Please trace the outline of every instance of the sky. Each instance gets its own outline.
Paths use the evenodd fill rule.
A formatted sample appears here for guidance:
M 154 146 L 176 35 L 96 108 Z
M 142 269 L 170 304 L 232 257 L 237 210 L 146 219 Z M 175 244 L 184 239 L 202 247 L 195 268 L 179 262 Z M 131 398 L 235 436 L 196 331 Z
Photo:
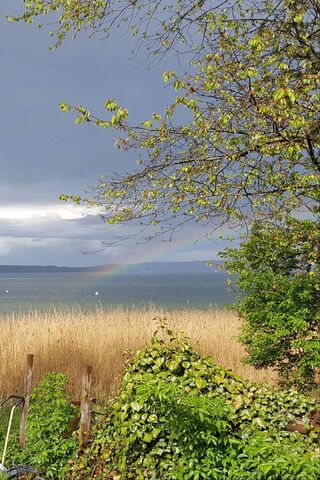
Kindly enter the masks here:
M 224 245 L 217 240 L 198 240 L 207 230 L 188 225 L 177 233 L 171 243 L 158 239 L 143 244 L 141 237 L 134 237 L 124 243 L 115 241 L 119 236 L 134 233 L 137 229 L 135 225 L 113 226 L 106 225 L 95 211 L 60 202 L 58 197 L 63 193 L 84 195 L 90 186 L 98 184 L 100 173 L 128 171 L 136 167 L 136 158 L 133 152 L 120 152 L 114 148 L 115 137 L 112 132 L 89 125 L 75 126 L 73 115 L 60 112 L 59 101 L 65 101 L 71 104 L 83 104 L 97 114 L 104 114 L 103 102 L 109 98 L 116 98 L 122 106 L 129 108 L 132 121 L 139 121 L 149 118 L 154 111 L 161 111 L 170 101 L 171 93 L 162 81 L 162 72 L 175 64 L 174 60 L 166 59 L 165 64 L 158 65 L 149 70 L 143 62 L 143 51 L 136 59 L 131 59 L 132 41 L 130 37 L 114 33 L 111 39 L 106 40 L 96 37 L 90 40 L 82 34 L 76 41 L 69 40 L 58 50 L 49 53 L 50 38 L 46 29 L 40 30 L 35 26 L 8 23 L 4 17 L 19 12 L 22 3 L 18 0 L 0 0 L 0 76 L 1 80 L 0 153 L 0 264 L 89 266 L 113 263 L 132 263 L 146 261 L 170 261 L 213 260 Z M 112 243 L 112 247 L 102 248 L 101 242 Z

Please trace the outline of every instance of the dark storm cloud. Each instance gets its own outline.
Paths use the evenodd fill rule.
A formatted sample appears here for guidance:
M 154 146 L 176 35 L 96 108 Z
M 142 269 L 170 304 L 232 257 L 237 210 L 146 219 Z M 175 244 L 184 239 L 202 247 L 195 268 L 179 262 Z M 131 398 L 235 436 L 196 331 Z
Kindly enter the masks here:
M 150 72 L 139 63 L 143 60 L 143 53 L 137 60 L 129 61 L 132 44 L 128 36 L 114 37 L 106 42 L 96 38 L 90 41 L 83 35 L 76 41 L 67 41 L 63 47 L 50 54 L 48 50 L 50 39 L 47 31 L 40 31 L 34 26 L 6 23 L 4 15 L 18 10 L 22 6 L 18 0 L 3 0 L 0 4 L 0 76 L 1 80 L 0 157 L 0 263 L 87 265 L 117 262 L 132 258 L 132 251 L 143 257 L 144 250 L 153 249 L 156 245 L 137 245 L 137 239 L 133 238 L 125 244 L 121 243 L 94 255 L 82 256 L 81 251 L 99 251 L 100 241 L 111 242 L 119 235 L 133 234 L 137 226 L 111 227 L 103 223 L 97 215 L 87 213 L 80 218 L 66 219 L 48 212 L 28 218 L 23 218 L 14 212 L 1 218 L 1 210 L 26 207 L 30 209 L 57 204 L 60 193 L 83 194 L 89 186 L 97 183 L 101 172 L 129 170 L 136 167 L 136 159 L 133 153 L 123 153 L 114 149 L 114 133 L 87 125 L 76 127 L 72 114 L 62 114 L 57 106 L 62 99 L 72 104 L 84 104 L 97 114 L 107 115 L 103 108 L 103 102 L 108 98 L 116 98 L 123 106 L 128 107 L 131 117 L 136 122 L 149 118 L 153 111 L 161 111 L 164 105 L 170 102 L 170 91 L 163 88 L 162 71 L 171 67 L 168 63 L 153 68 Z M 196 247 L 191 243 L 179 249 L 173 244 L 164 249 L 163 260 L 178 260 L 207 259 L 215 249 L 207 243 Z M 184 230 L 184 238 L 194 237 L 194 227 Z M 156 244 L 161 245 L 161 239 Z
M 96 112 L 107 115 L 102 106 L 105 98 L 114 97 L 127 106 L 135 118 L 143 119 L 161 107 L 161 100 L 167 96 L 163 88 L 159 69 L 149 73 L 136 62 L 129 62 L 130 42 L 128 37 L 114 38 L 110 41 L 90 40 L 83 36 L 79 40 L 66 42 L 59 50 L 49 53 L 48 48 L 51 39 L 46 31 L 39 31 L 33 26 L 7 23 L 3 18 L 4 14 L 16 8 L 19 2 L 5 1 L 0 6 L 1 25 L 0 32 L 1 39 L 0 44 L 1 62 L 0 66 L 1 90 L 1 183 L 8 183 L 26 189 L 25 202 L 33 202 L 33 196 L 27 185 L 33 184 L 46 195 L 36 194 L 47 202 L 56 201 L 60 192 L 68 190 L 71 182 L 73 191 L 83 193 L 89 185 L 97 183 L 99 174 L 108 170 L 122 170 L 135 164 L 132 156 L 122 154 L 113 149 L 114 134 L 92 127 L 75 127 L 73 116 L 60 113 L 58 106 L 60 100 L 84 104 Z M 15 200 L 14 189 L 0 191 L 0 201 Z

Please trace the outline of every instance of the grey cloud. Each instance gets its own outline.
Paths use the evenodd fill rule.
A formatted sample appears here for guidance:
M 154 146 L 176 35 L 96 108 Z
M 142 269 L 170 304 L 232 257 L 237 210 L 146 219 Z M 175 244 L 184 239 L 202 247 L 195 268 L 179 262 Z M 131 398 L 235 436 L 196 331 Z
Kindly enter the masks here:
M 102 103 L 108 98 L 116 98 L 127 107 L 134 122 L 147 119 L 155 111 L 161 112 L 163 105 L 171 102 L 172 94 L 170 90 L 163 87 L 162 71 L 175 66 L 169 64 L 157 66 L 149 72 L 140 65 L 141 57 L 132 61 L 128 60 L 132 45 L 130 39 L 125 36 L 105 41 L 96 38 L 90 41 L 83 35 L 75 42 L 69 41 L 60 49 L 52 53 L 48 52 L 49 37 L 47 31 L 40 31 L 34 26 L 8 24 L 4 19 L 4 15 L 19 7 L 17 2 L 2 0 L 0 4 L 0 75 L 2 83 L 1 93 L 0 142 L 0 207 L 39 204 L 55 204 L 61 193 L 82 194 L 92 185 L 97 184 L 100 173 L 129 170 L 136 167 L 135 154 L 119 152 L 113 148 L 115 136 L 112 132 L 86 125 L 75 127 L 73 115 L 59 112 L 58 104 L 61 99 L 76 104 L 82 103 L 99 115 L 106 116 Z M 133 235 L 139 225 L 111 226 L 104 224 L 98 216 L 89 213 L 82 218 L 71 220 L 63 220 L 57 216 L 34 218 L 30 220 L 0 219 L 0 263 L 84 265 L 124 261 L 133 257 L 133 252 L 142 258 L 145 251 L 151 251 L 162 244 L 161 238 L 151 244 L 139 245 L 135 237 L 92 255 L 81 255 L 81 250 L 92 251 L 100 250 L 100 241 L 112 242 L 121 235 Z M 179 250 L 175 243 L 168 244 L 159 258 L 164 260 L 207 259 L 207 251 L 215 251 L 213 246 L 204 242 L 196 246 L 190 244 Z M 181 237 L 188 238 L 195 226 L 177 233 L 177 245 Z
M 97 216 L 90 215 L 89 221 L 85 218 L 67 220 L 63 219 L 57 214 L 48 214 L 44 217 L 34 217 L 30 219 L 0 219 L 0 226 L 1 236 L 18 237 L 22 238 L 24 237 L 41 239 L 45 238 L 78 239 L 98 239 L 100 235 L 105 234 L 105 229 L 103 224 Z
M 97 183 L 99 174 L 111 170 L 124 170 L 135 164 L 132 155 L 120 153 L 113 149 L 114 133 L 87 126 L 75 127 L 73 115 L 59 112 L 58 104 L 61 99 L 73 103 L 82 103 L 102 115 L 107 115 L 102 106 L 106 98 L 115 97 L 129 108 L 135 118 L 142 120 L 161 106 L 161 100 L 168 97 L 161 80 L 161 70 L 149 72 L 139 67 L 139 63 L 127 61 L 131 51 L 128 38 L 114 38 L 111 43 L 95 39 L 90 41 L 84 36 L 74 42 L 66 42 L 62 48 L 52 53 L 48 52 L 49 32 L 39 31 L 32 26 L 9 24 L 3 19 L 5 13 L 12 10 L 12 2 L 5 1 L 0 4 L 0 40 L 2 91 L 1 105 L 2 111 L 0 148 L 1 158 L 0 201 L 15 201 L 15 189 L 21 197 L 22 191 L 26 202 L 32 202 L 35 195 L 50 201 L 57 198 L 61 192 L 83 193 L 89 186 Z M 8 181 L 13 187 L 3 195 L 1 186 Z M 30 184 L 36 186 L 34 195 L 29 189 Z

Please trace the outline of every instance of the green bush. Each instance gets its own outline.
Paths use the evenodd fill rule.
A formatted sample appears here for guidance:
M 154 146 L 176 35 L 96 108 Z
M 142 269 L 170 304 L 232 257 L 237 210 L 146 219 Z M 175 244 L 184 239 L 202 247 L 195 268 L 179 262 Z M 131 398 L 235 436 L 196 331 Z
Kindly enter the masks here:
M 75 413 L 74 409 L 70 404 L 65 389 L 67 380 L 65 375 L 53 373 L 48 375 L 40 381 L 31 394 L 29 411 L 26 434 L 26 448 L 22 451 L 16 449 L 10 453 L 8 460 L 13 464 L 21 463 L 31 465 L 48 479 L 52 478 L 56 480 L 65 478 L 64 473 L 68 459 L 72 458 L 77 447 L 77 440 L 68 434 L 67 429 L 68 425 Z
M 185 339 L 176 340 L 169 330 L 169 345 L 154 335 L 151 348 L 139 350 L 133 362 L 128 365 L 119 394 L 105 422 L 96 428 L 91 446 L 72 464 L 67 478 L 83 480 L 89 478 L 123 480 L 162 479 L 167 480 L 230 479 L 271 480 L 300 479 L 317 480 L 319 473 L 318 433 L 314 431 L 306 438 L 297 433 L 289 433 L 284 429 L 288 421 L 299 416 L 308 421 L 308 416 L 316 407 L 314 401 L 296 392 L 275 391 L 265 385 L 257 385 L 243 380 L 229 371 L 212 364 L 211 359 L 200 357 Z
M 226 249 L 221 255 L 227 259 L 226 264 L 228 271 L 232 274 L 237 274 L 236 285 L 240 292 L 236 304 L 237 310 L 244 322 L 240 339 L 249 354 L 245 361 L 258 368 L 271 366 L 278 371 L 284 385 L 296 387 L 305 392 L 316 386 L 315 378 L 320 369 L 320 229 L 317 223 L 307 220 L 302 221 L 290 219 L 286 225 L 275 226 L 267 223 L 256 223 L 252 228 L 249 238 L 236 249 Z
M 8 425 L 11 409 L 14 404 L 14 401 L 10 405 L 6 404 L 0 409 L 0 460 L 1 458 L 4 446 L 5 439 L 7 431 Z M 20 419 L 21 407 L 20 407 L 15 410 L 13 418 L 9 440 L 9 448 L 16 448 L 18 444 L 19 440 L 19 423 Z

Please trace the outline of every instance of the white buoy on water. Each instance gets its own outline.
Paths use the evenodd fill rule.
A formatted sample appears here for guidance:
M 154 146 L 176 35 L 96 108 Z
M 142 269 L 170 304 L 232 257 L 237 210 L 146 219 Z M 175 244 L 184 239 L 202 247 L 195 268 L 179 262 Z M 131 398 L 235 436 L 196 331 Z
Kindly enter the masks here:
M 5 290 L 6 295 L 8 293 L 10 292 L 7 290 Z
M 95 293 L 96 296 L 100 294 L 99 293 L 97 290 Z

